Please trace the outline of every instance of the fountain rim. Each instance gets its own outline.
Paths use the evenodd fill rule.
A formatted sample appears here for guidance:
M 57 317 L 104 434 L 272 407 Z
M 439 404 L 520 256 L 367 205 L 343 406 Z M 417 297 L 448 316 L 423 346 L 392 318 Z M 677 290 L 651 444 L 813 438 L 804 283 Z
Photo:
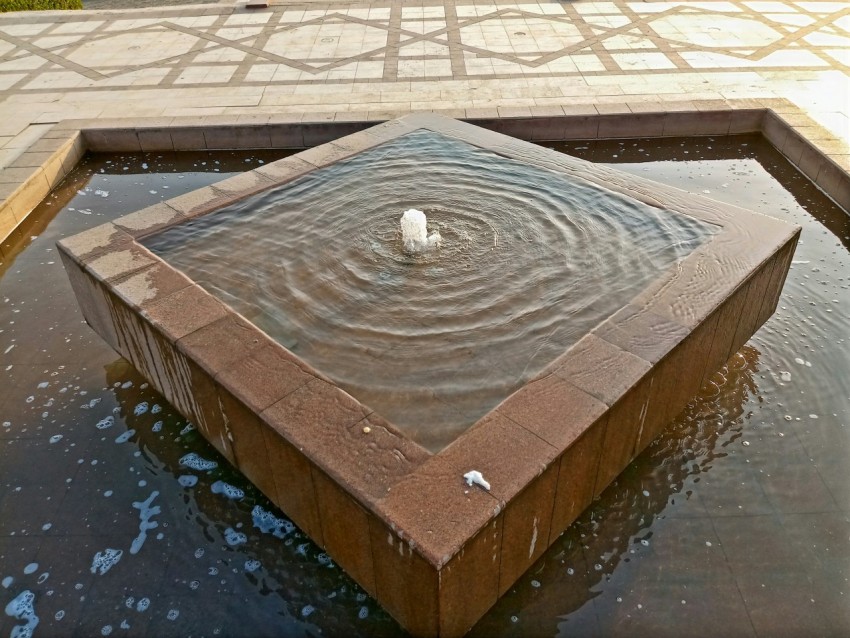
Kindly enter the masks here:
M 732 297 L 747 301 L 753 273 L 773 259 L 774 263 L 760 272 L 774 288 L 781 285 L 799 233 L 799 227 L 571 157 L 462 122 L 434 114 L 413 114 L 361 131 L 115 220 L 57 243 L 64 259 L 75 263 L 104 288 L 112 306 L 138 313 L 154 340 L 163 339 L 203 369 L 228 392 L 256 410 L 264 423 L 335 484 L 318 488 L 337 490 L 368 516 L 373 542 L 387 534 L 398 539 L 399 549 L 439 572 L 492 528 L 507 524 L 505 517 L 535 479 L 556 476 L 561 456 L 623 403 L 654 370 L 669 361 L 679 345 L 697 327 L 721 321 Z M 425 129 L 604 188 L 649 205 L 697 218 L 720 228 L 704 244 L 660 275 L 625 306 L 607 318 L 532 379 L 438 453 L 429 453 L 331 382 L 140 244 L 146 237 L 419 129 Z M 327 418 L 293 427 L 282 419 L 280 405 L 292 400 L 299 390 L 289 392 L 270 405 L 258 404 L 243 378 L 222 373 L 220 356 L 202 338 L 205 331 L 222 339 L 222 329 L 240 340 L 246 323 L 258 346 L 244 353 L 245 360 L 271 350 L 312 379 L 302 387 L 320 391 L 329 406 L 347 406 L 346 410 L 328 411 Z M 555 395 L 568 397 L 574 416 L 568 429 L 552 429 L 535 406 Z M 387 479 L 375 490 L 373 467 L 399 453 L 406 459 L 402 470 Z M 489 491 L 465 485 L 462 474 L 479 469 L 492 486 Z M 767 305 L 760 298 L 758 307 L 748 309 L 753 325 L 766 318 Z M 219 442 L 228 458 L 240 466 L 225 433 Z M 575 373 L 587 361 L 604 362 L 604 366 L 586 373 Z M 599 471 L 593 490 L 595 494 L 607 485 Z M 640 340 L 647 330 L 656 337 L 651 344 Z M 442 504 L 442 508 L 419 507 L 420 501 Z M 543 549 L 553 540 L 544 538 Z

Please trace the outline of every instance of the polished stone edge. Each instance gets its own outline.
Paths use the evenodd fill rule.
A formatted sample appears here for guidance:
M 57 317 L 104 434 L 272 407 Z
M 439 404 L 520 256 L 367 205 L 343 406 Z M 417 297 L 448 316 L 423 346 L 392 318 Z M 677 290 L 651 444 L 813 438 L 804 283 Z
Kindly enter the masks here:
M 59 242 L 60 254 L 87 322 L 127 359 L 234 464 L 414 635 L 460 635 L 469 629 L 683 407 L 710 374 L 720 367 L 774 311 L 800 229 L 763 216 L 591 165 L 485 129 L 432 114 L 415 114 L 369 128 L 133 214 Z M 695 216 L 718 227 L 709 241 L 657 278 L 652 284 L 438 454 L 429 453 L 140 244 L 139 239 L 423 127 L 523 161 L 612 188 L 652 205 Z M 491 485 L 488 491 L 462 481 L 464 472 L 480 470 Z

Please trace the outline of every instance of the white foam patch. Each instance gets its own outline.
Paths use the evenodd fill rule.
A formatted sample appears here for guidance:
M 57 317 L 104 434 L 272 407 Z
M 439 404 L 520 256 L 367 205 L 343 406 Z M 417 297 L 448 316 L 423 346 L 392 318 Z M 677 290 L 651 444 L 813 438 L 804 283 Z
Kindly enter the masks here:
M 34 573 L 38 568 L 38 563 L 33 562 L 25 566 L 23 572 L 28 575 Z
M 189 423 L 178 433 L 182 436 L 187 434 L 195 430 L 195 428 L 193 424 Z
M 1 584 L 3 588 L 8 589 L 14 581 L 14 578 L 10 576 L 6 576 L 0 582 L 0 586 Z
M 241 500 L 245 495 L 244 491 L 223 481 L 219 480 L 213 483 L 210 490 L 215 494 L 223 494 L 226 498 L 234 500 Z
M 95 398 L 86 403 L 85 403 L 81 405 L 81 409 L 87 409 L 85 410 L 91 409 L 101 402 L 103 398 Z
M 179 463 L 182 465 L 198 471 L 208 471 L 214 469 L 218 466 L 217 462 L 206 460 L 194 453 L 189 453 L 180 458 Z
M 134 407 L 134 415 L 139 416 L 144 414 L 149 411 L 149 406 L 148 402 L 141 402 Z
M 227 528 L 224 535 L 226 543 L 231 546 L 236 546 L 247 542 L 247 538 L 246 534 L 237 531 L 232 528 Z
M 108 548 L 101 552 L 97 552 L 94 556 L 90 570 L 92 574 L 96 573 L 103 575 L 111 569 L 120 560 L 123 555 L 123 550 Z
M 120 444 L 127 442 L 136 433 L 135 429 L 130 429 L 120 435 L 115 439 L 115 443 Z
M 150 520 L 161 512 L 160 506 L 153 506 L 151 502 L 158 496 L 159 492 L 155 490 L 151 494 L 147 500 L 143 502 L 134 502 L 133 507 L 139 510 L 140 516 L 139 535 L 133 540 L 129 552 L 134 555 L 138 553 L 142 547 L 147 537 L 147 532 L 158 527 L 158 522 Z
M 49 439 L 49 444 L 53 444 L 57 443 L 63 439 L 63 435 L 59 434 L 58 434 L 51 436 Z
M 113 426 L 115 422 L 113 415 L 108 415 L 96 424 L 96 429 L 106 429 Z
M 163 426 L 163 421 L 158 421 L 153 424 L 152 429 L 153 432 L 160 432 Z
M 252 518 L 254 526 L 258 528 L 264 533 L 269 534 L 282 539 L 295 530 L 295 525 L 287 519 L 279 518 L 259 505 L 255 505 L 252 511 Z
M 150 598 L 144 597 L 137 602 L 136 607 L 137 612 L 144 612 L 149 608 L 150 604 Z
M 193 475 L 182 475 L 177 478 L 179 484 L 183 487 L 194 487 L 198 482 L 198 477 Z
M 245 561 L 244 568 L 246 572 L 252 573 L 256 571 L 261 567 L 261 563 L 257 560 L 252 559 Z
M 162 408 L 159 404 L 154 404 L 151 408 L 151 413 L 153 414 L 157 414 L 161 412 Z
M 24 625 L 15 626 L 10 633 L 10 638 L 31 638 L 36 627 L 39 623 L 39 619 L 34 610 L 35 594 L 29 590 L 25 590 L 6 605 L 4 613 L 20 621 L 25 621 Z

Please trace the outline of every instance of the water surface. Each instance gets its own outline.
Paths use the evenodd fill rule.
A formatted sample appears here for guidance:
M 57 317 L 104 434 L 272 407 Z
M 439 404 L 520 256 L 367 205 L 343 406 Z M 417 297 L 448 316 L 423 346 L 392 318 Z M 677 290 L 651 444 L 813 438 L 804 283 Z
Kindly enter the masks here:
M 277 188 L 145 239 L 147 247 L 234 308 L 282 344 L 425 447 L 437 452 L 512 393 L 714 232 L 715 228 L 688 216 L 642 204 L 586 182 L 510 159 L 428 131 L 411 133 Z M 399 220 L 410 207 L 426 213 L 430 232 L 440 231 L 441 246 L 414 256 L 404 251 Z
M 38 210 L 43 220 L 3 247 L 0 269 L 0 637 L 28 621 L 3 613 L 8 604 L 30 591 L 37 636 L 401 636 L 404 632 L 363 591 L 224 460 L 135 371 L 84 324 L 53 245 L 56 240 L 245 167 L 257 167 L 257 154 L 216 163 L 208 156 L 181 161 L 153 156 L 94 156 Z M 803 233 L 778 311 L 690 405 L 484 617 L 473 631 L 474 636 L 841 636 L 850 634 L 848 583 L 850 576 L 850 359 L 847 354 L 850 337 L 850 221 L 771 150 L 751 137 L 726 141 L 574 145 L 567 150 L 644 175 L 803 225 Z M 212 167 L 222 172 L 205 177 L 192 172 Z M 157 524 L 139 541 L 144 520 Z M 109 565 L 107 550 L 121 551 L 119 560 Z

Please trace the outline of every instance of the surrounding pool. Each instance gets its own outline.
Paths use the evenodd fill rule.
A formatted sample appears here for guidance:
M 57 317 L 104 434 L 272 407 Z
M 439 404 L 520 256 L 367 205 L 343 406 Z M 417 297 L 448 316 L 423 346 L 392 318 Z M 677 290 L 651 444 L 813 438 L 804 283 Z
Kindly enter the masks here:
M 0 636 L 35 622 L 34 635 L 391 636 L 402 633 L 397 624 L 326 556 L 213 450 L 138 374 L 83 323 L 54 246 L 57 239 L 278 157 L 271 153 L 238 155 L 92 156 L 41 207 L 36 222 L 0 266 L 0 600 Z M 474 628 L 477 636 L 714 635 L 840 635 L 850 633 L 850 473 L 846 461 L 850 456 L 850 220 L 756 137 L 684 141 L 571 144 L 563 150 L 802 225 L 803 232 L 777 313 L 697 398 Z

